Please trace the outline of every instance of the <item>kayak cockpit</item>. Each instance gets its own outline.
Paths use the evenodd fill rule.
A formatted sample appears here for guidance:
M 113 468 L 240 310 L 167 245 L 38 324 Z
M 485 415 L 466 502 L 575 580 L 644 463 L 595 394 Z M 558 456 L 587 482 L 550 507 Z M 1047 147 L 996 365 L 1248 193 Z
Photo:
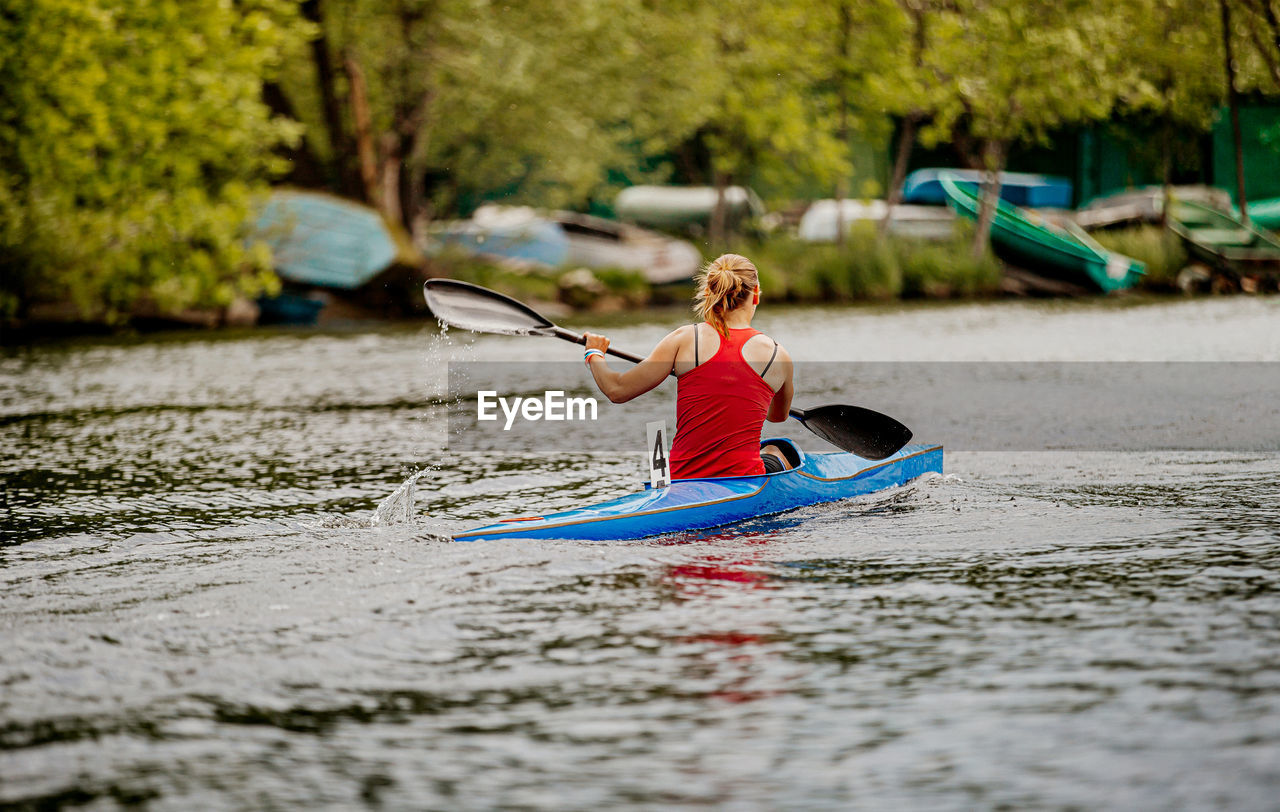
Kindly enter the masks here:
M 803 466 L 806 458 L 805 454 L 794 441 L 788 438 L 769 438 L 761 441 L 761 449 L 771 444 L 782 451 L 790 469 L 797 469 Z M 784 471 L 775 473 L 786 473 Z

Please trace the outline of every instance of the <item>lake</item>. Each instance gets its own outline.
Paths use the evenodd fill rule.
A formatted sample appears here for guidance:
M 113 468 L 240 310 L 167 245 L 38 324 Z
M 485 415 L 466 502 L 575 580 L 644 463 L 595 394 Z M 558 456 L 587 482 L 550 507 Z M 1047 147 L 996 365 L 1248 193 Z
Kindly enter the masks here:
M 899 416 L 921 440 L 947 445 L 946 471 L 892 491 L 710 531 L 631 542 L 450 542 L 449 533 L 501 517 L 567 508 L 635 491 L 644 477 L 644 422 L 673 417 L 670 384 L 630 405 L 600 403 L 598 420 L 510 432 L 474 423 L 474 392 L 486 379 L 510 393 L 592 393 L 577 347 L 551 339 L 479 337 L 417 323 L 326 332 L 250 332 L 53 343 L 0 351 L 0 805 L 231 809 L 296 807 L 497 808 L 1276 808 L 1280 776 L 1280 298 L 973 303 L 843 308 L 762 308 L 756 321 L 798 359 L 796 404 L 851 401 Z M 685 317 L 662 311 L 573 322 L 609 334 L 617 347 L 641 353 Z M 825 446 L 794 424 L 780 430 L 816 452 Z

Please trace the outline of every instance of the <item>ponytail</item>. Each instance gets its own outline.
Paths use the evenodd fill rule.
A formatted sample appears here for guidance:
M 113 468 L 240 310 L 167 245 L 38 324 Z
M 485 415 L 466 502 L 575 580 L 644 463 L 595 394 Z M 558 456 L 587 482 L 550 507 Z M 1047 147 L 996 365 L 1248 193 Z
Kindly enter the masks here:
M 758 284 L 758 271 L 750 260 L 737 254 L 724 254 L 707 264 L 697 280 L 698 286 L 694 307 L 697 316 L 708 323 L 719 333 L 728 338 L 728 329 L 725 323 L 725 315 L 740 306 L 750 298 Z

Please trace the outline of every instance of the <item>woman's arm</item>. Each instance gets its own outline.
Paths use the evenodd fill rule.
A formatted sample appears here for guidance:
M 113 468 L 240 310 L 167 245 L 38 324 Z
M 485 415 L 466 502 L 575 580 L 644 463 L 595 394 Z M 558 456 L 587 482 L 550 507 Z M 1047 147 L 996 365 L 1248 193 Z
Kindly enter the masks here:
M 787 351 L 780 346 L 777 361 L 786 374 L 783 384 L 776 392 L 770 403 L 766 417 L 769 422 L 779 423 L 785 422 L 788 418 L 794 392 L 792 359 Z
M 621 373 L 610 370 L 603 356 L 593 356 L 589 359 L 588 364 L 598 388 L 611 402 L 618 403 L 626 402 L 658 386 L 672 371 L 685 327 L 678 329 L 662 339 L 642 362 Z M 605 336 L 586 333 L 586 349 L 608 350 L 609 339 Z

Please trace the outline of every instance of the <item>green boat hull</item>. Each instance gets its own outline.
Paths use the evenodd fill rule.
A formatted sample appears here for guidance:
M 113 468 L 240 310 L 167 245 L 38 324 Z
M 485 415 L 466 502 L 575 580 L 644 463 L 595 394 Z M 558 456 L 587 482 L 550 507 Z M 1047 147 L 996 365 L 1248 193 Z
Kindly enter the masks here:
M 1248 204 L 1248 213 L 1251 223 L 1258 228 L 1273 231 L 1280 231 L 1280 197 L 1271 199 L 1255 201 Z
M 1145 273 L 1145 265 L 1139 261 L 1105 249 L 1082 233 L 1076 234 L 1049 224 L 1034 214 L 1000 200 L 992 225 L 991 240 L 996 254 L 1006 261 L 1046 277 L 1105 292 L 1128 289 L 1138 283 Z M 971 184 L 958 183 L 949 177 L 941 179 L 949 204 L 960 215 L 976 222 L 979 216 L 980 204 L 979 191 Z
M 1239 276 L 1280 274 L 1280 241 L 1252 224 L 1247 224 L 1235 216 L 1192 201 L 1174 200 L 1169 208 L 1168 227 L 1181 238 L 1191 256 L 1218 270 Z

